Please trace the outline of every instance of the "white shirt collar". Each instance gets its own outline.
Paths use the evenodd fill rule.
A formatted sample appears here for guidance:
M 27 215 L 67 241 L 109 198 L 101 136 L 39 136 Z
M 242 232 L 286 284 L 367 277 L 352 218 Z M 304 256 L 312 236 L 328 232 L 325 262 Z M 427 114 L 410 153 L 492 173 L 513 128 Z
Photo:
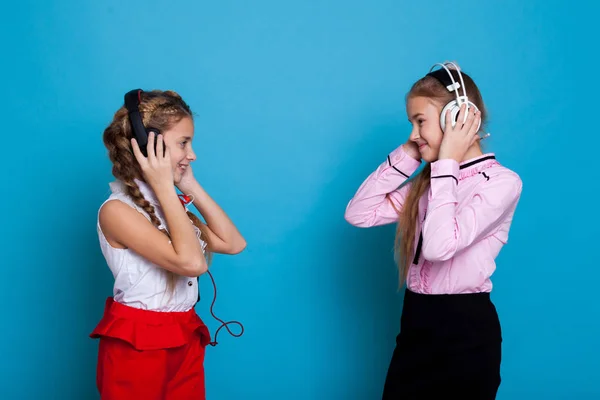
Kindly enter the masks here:
M 145 182 L 138 179 L 133 180 L 138 186 L 142 194 L 146 200 L 150 202 L 154 206 L 161 206 L 156 195 L 152 188 Z M 120 180 L 116 180 L 109 183 L 110 188 L 113 193 L 122 193 L 127 195 L 127 188 L 125 184 Z

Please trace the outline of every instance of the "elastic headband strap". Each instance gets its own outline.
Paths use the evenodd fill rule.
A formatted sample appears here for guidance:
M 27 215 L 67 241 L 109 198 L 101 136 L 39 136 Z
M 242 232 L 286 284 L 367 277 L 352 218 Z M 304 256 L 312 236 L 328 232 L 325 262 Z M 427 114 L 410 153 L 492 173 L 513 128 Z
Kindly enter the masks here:
M 441 68 L 428 73 L 426 76 L 430 76 L 434 78 L 439 81 L 445 86 L 453 85 L 448 74 L 443 68 Z
M 452 81 L 449 74 L 444 68 L 440 68 L 429 73 L 425 76 L 430 76 L 434 78 L 440 82 L 444 87 L 451 91 L 450 89 L 456 84 L 452 82 Z M 454 90 L 458 90 L 457 86 Z

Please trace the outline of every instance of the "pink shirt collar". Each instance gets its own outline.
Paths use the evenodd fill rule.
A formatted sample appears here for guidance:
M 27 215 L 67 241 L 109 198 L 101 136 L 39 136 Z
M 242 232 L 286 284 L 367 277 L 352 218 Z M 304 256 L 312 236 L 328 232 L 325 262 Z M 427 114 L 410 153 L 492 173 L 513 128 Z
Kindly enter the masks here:
M 461 180 L 475 175 L 485 170 L 494 165 L 499 164 L 496 158 L 494 153 L 487 153 L 480 156 L 464 161 L 460 163 L 459 180 Z

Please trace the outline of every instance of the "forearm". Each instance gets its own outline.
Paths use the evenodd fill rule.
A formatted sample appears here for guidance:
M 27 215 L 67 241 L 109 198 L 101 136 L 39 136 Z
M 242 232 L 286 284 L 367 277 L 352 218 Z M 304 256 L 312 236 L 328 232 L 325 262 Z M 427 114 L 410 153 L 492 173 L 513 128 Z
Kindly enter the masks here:
M 184 194 L 193 196 L 193 204 L 205 220 L 207 226 L 214 235 L 233 252 L 241 251 L 246 245 L 245 240 L 235 225 L 226 213 L 204 189 L 201 185 L 196 182 L 189 187 L 185 187 Z
M 170 187 L 166 187 L 155 191 L 164 213 L 173 248 L 183 262 L 191 264 L 195 267 L 202 268 L 202 260 L 204 260 L 203 251 L 194 229 L 178 197 L 174 187 L 171 184 Z
M 408 189 L 407 185 L 399 189 L 409 178 L 419 166 L 420 162 L 410 157 L 401 146 L 392 152 L 380 166 L 365 179 L 346 207 L 345 218 L 350 224 L 361 227 L 368 227 L 395 222 L 398 217 L 398 211 L 402 208 Z

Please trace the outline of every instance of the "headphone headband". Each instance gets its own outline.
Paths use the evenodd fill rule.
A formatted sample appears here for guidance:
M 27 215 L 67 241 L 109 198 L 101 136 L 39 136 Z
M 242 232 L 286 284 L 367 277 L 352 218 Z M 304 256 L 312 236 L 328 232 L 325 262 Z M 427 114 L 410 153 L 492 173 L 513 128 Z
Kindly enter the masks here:
M 450 92 L 454 92 L 457 98 L 444 106 L 440 115 L 440 124 L 444 132 L 446 128 L 445 123 L 446 112 L 450 110 L 453 126 L 457 123 L 458 114 L 462 105 L 466 104 L 468 111 L 471 106 L 478 110 L 477 106 L 469 100 L 461 71 L 459 67 L 455 63 L 449 62 L 437 63 L 431 67 L 429 73 L 425 76 L 431 76 L 439 82 Z M 449 67 L 455 70 L 458 76 L 460 82 L 456 81 Z M 435 66 L 441 66 L 442 68 L 434 70 Z M 465 113 L 463 123 L 466 121 L 467 113 Z M 460 94 L 459 89 L 462 88 L 462 97 Z
M 448 72 L 447 72 L 442 68 L 428 73 L 426 76 L 431 76 L 437 80 L 445 87 L 450 91 L 453 91 L 458 89 L 460 85 L 450 77 Z
M 443 63 L 437 63 L 432 66 L 427 76 L 432 76 L 444 85 L 449 92 L 455 91 L 456 97 L 457 103 L 460 105 L 465 102 L 466 102 L 468 106 L 468 101 L 469 102 L 463 78 L 459 67 L 455 63 L 449 62 Z M 457 73 L 461 83 L 455 81 L 454 77 L 451 72 L 451 70 L 447 67 L 448 65 L 453 67 L 453 68 Z M 434 68 L 439 65 L 443 68 L 438 70 L 433 71 Z M 463 96 L 460 97 L 459 90 L 462 86 Z M 444 70 L 446 74 L 443 73 Z
M 146 129 L 143 123 L 139 108 L 141 101 L 141 95 L 143 91 L 140 89 L 135 89 L 126 93 L 124 97 L 124 103 L 127 110 L 134 136 L 143 154 L 147 156 L 148 133 L 150 130 L 158 132 L 156 129 L 150 128 Z
M 148 135 L 151 131 L 158 135 L 160 130 L 150 127 L 146 128 L 142 120 L 142 116 L 140 113 L 140 104 L 142 101 L 142 93 L 145 92 L 141 89 L 135 89 L 125 93 L 125 107 L 127 110 L 129 117 L 129 121 L 131 124 L 131 128 L 133 131 L 133 135 L 138 144 L 143 155 L 147 157 L 148 153 L 147 149 L 148 145 Z M 156 148 L 156 139 L 153 146 Z
M 141 96 L 142 90 L 140 89 L 136 89 L 130 91 L 125 94 L 124 99 L 125 106 L 130 113 L 135 111 L 139 112 L 139 105 L 141 102 Z

